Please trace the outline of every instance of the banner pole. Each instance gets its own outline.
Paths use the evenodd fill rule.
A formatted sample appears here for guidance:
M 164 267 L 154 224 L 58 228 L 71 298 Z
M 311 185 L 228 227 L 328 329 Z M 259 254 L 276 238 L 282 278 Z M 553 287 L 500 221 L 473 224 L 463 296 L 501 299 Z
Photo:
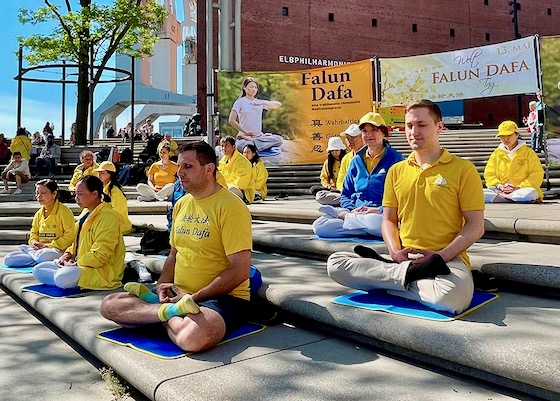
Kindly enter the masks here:
M 551 188 L 550 177 L 550 171 L 549 166 L 550 162 L 548 148 L 548 139 L 545 134 L 546 132 L 545 128 L 546 120 L 546 109 L 544 101 L 542 78 L 542 74 L 540 54 L 540 35 L 534 35 L 534 46 L 536 55 L 537 77 L 538 90 L 540 93 L 541 99 L 539 99 L 542 105 L 542 109 L 537 111 L 537 125 L 538 131 L 537 144 L 542 143 L 542 147 L 545 159 L 545 172 L 546 188 L 549 192 Z

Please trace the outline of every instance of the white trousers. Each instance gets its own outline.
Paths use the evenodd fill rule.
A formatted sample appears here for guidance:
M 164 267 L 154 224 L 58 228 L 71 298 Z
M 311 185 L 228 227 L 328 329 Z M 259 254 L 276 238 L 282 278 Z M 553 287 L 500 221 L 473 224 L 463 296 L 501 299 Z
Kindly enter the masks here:
M 536 189 L 529 187 L 516 189 L 506 198 L 514 202 L 531 202 L 537 200 L 539 197 L 538 193 Z M 499 190 L 494 187 L 489 188 L 484 188 L 484 195 L 485 203 L 493 203 L 498 196 Z
M 155 201 L 153 200 L 166 201 L 170 197 L 173 192 L 174 183 L 166 184 L 160 191 L 156 192 L 153 188 L 146 184 L 141 183 L 136 186 L 137 191 L 140 195 L 139 200 L 144 201 Z
M 57 248 L 48 248 L 36 249 L 28 245 L 20 245 L 18 250 L 13 251 L 7 254 L 4 258 L 4 264 L 10 267 L 29 267 L 45 261 L 51 261 L 59 258 L 62 254 Z
M 460 313 L 469 307 L 473 295 L 474 285 L 470 271 L 458 257 L 447 263 L 451 274 L 415 281 L 405 286 L 405 277 L 410 261 L 398 263 L 388 263 L 368 258 L 363 258 L 352 252 L 336 252 L 329 257 L 327 264 L 327 274 L 335 281 L 344 286 L 365 291 L 376 289 L 385 289 L 389 294 L 417 301 L 434 309 L 455 313 Z
M 318 209 L 326 214 L 320 217 L 314 221 L 312 226 L 313 230 L 317 236 L 325 238 L 339 238 L 349 236 L 372 235 L 377 236 L 381 236 L 382 214 L 376 214 L 370 213 L 366 214 L 356 213 L 350 213 L 346 208 L 337 208 L 329 206 L 323 206 Z M 339 213 L 344 211 L 348 212 L 343 220 L 337 217 Z
M 77 266 L 70 266 L 58 267 L 58 260 L 53 261 L 43 262 L 35 266 L 32 273 L 35 278 L 42 283 L 63 288 L 73 288 L 78 287 L 78 282 L 82 269 Z
M 336 207 L 340 206 L 340 199 L 341 195 L 340 192 L 336 192 L 328 190 L 321 190 L 316 193 L 315 198 L 317 202 L 323 205 L 325 205 L 336 206 Z

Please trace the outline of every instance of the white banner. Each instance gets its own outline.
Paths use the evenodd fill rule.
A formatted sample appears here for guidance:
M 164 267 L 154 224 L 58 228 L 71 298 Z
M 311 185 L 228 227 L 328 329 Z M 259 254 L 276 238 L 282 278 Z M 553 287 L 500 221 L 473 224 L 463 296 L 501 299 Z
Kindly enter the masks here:
M 488 97 L 536 92 L 538 87 L 535 48 L 535 37 L 528 37 L 512 41 L 481 47 L 434 54 L 399 58 L 381 59 L 381 101 L 383 105 L 405 104 L 414 99 L 426 98 L 437 102 L 442 101 Z

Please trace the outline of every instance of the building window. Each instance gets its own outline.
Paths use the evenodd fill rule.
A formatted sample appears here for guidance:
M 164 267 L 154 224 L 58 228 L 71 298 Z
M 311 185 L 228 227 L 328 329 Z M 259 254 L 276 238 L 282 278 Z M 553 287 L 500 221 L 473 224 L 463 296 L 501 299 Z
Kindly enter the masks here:
M 450 35 L 451 37 L 455 37 L 455 30 L 454 28 L 450 28 Z
M 493 114 L 488 114 L 487 118 L 489 122 L 492 122 L 493 120 Z
M 328 13 L 328 21 L 332 21 L 330 22 L 334 21 L 334 13 Z
M 377 27 L 377 19 L 372 19 L 372 27 Z
M 488 43 L 490 40 L 490 33 L 485 33 L 485 38 Z
M 547 8 L 547 15 L 551 16 L 552 14 L 552 9 L 551 8 Z
M 417 32 L 418 31 L 417 26 L 417 24 L 415 23 L 413 24 L 412 25 L 412 30 L 413 32 Z
M 484 5 L 487 6 L 489 5 L 489 0 L 484 0 Z
M 288 11 L 288 7 L 282 7 L 282 16 L 287 16 L 289 15 Z
M 518 1 L 517 3 L 517 10 L 520 11 L 521 11 L 521 5 Z

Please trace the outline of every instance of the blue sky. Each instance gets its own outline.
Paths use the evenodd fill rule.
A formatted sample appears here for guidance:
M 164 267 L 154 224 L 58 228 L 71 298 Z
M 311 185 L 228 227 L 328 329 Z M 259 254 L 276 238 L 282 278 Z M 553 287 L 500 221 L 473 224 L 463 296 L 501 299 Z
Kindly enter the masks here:
M 0 131 L 10 138 L 14 137 L 17 126 L 17 81 L 13 79 L 17 75 L 18 67 L 17 53 L 18 47 L 17 36 L 24 36 L 34 33 L 49 33 L 53 25 L 32 26 L 20 24 L 17 17 L 20 8 L 36 9 L 45 3 L 41 0 L 2 0 L 0 4 L 0 11 L 3 27 L 0 34 L 2 46 L 0 53 Z M 30 132 L 41 131 L 46 121 L 53 122 L 55 126 L 55 135 L 60 137 L 61 117 L 61 96 L 62 88 L 60 84 L 53 83 L 47 84 L 31 82 L 24 82 L 22 94 L 22 123 Z M 70 124 L 74 119 L 76 90 L 74 85 L 68 84 L 66 91 L 66 133 L 64 137 L 68 138 Z M 97 86 L 94 104 L 99 104 L 112 89 L 111 83 Z M 51 71 L 44 71 L 41 75 L 60 79 L 60 75 Z M 118 119 L 119 127 L 122 121 L 125 126 L 127 116 Z M 101 3 L 112 3 L 112 0 L 97 0 Z M 58 0 L 52 0 L 54 4 L 64 4 Z M 24 67 L 28 66 L 24 61 Z

